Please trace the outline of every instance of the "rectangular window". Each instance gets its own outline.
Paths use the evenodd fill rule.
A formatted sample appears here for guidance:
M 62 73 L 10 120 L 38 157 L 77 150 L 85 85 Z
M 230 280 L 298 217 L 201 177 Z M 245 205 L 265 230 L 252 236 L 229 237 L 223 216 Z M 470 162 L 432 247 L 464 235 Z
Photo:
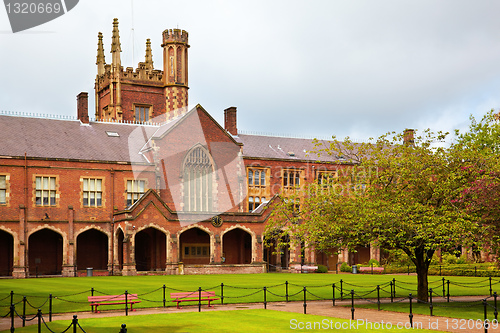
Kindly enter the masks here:
M 185 258 L 186 257 L 209 257 L 210 250 L 210 246 L 206 244 L 186 244 L 182 246 L 184 247 L 184 249 L 183 253 Z
M 136 122 L 147 122 L 149 121 L 149 117 L 150 107 L 148 106 L 135 106 L 135 118 Z
M 254 188 L 261 188 L 266 186 L 266 169 L 249 168 L 248 171 L 248 186 Z
M 102 207 L 102 179 L 83 178 L 83 207 Z
M 7 176 L 5 175 L 0 175 L 0 204 L 6 204 L 7 190 Z
M 292 189 L 300 187 L 300 171 L 292 170 L 285 170 L 283 173 L 283 187 L 287 189 Z
M 56 177 L 46 177 L 40 176 L 35 178 L 35 201 L 36 205 L 41 206 L 56 206 Z
M 331 186 L 333 182 L 337 177 L 337 172 L 335 171 L 318 171 L 317 176 L 317 184 L 324 188 Z
M 257 208 L 259 207 L 259 205 L 265 202 L 267 202 L 266 201 L 265 197 L 261 197 L 255 196 L 257 197 L 250 196 L 248 200 L 249 204 L 249 212 L 251 212 Z
M 145 181 L 143 180 L 128 180 L 127 183 L 127 206 L 130 206 L 134 204 L 145 192 Z

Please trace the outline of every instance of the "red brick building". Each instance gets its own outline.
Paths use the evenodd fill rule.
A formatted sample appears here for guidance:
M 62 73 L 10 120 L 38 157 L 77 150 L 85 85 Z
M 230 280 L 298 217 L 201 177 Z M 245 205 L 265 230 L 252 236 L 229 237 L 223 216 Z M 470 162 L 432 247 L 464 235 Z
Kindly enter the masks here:
M 146 42 L 146 57 L 136 70 L 121 67 L 118 23 L 114 20 L 110 64 L 106 64 L 101 33 L 98 40 L 95 121 L 89 118 L 87 92 L 77 95 L 77 119 L 49 119 L 36 116 L 0 115 L 0 276 L 26 277 L 36 275 L 80 276 L 90 266 L 96 274 L 157 274 L 254 273 L 287 266 L 291 263 L 322 263 L 335 270 L 336 261 L 365 262 L 371 257 L 380 258 L 376 249 L 362 248 L 354 255 L 342 252 L 340 258 L 308 250 L 302 252 L 300 244 L 277 255 L 274 248 L 266 249 L 263 244 L 263 231 L 272 209 L 272 199 L 276 194 L 288 195 L 305 184 L 333 174 L 346 165 L 341 158 L 330 156 L 319 158 L 306 155 L 313 147 L 312 140 L 239 134 L 237 130 L 237 112 L 235 107 L 226 108 L 224 128 L 199 105 L 188 111 L 188 33 L 177 29 L 163 31 L 163 70 L 154 70 L 150 42 Z

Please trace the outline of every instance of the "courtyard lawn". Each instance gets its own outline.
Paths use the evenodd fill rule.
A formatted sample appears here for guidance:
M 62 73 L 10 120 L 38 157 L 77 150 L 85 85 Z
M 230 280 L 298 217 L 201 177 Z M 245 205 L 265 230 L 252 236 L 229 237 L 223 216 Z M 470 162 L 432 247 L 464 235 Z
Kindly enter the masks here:
M 314 329 L 306 329 L 308 324 L 313 328 L 316 322 L 316 330 L 333 330 L 340 332 L 352 332 L 353 328 L 349 326 L 348 320 L 310 315 L 299 314 L 269 310 L 236 310 L 234 311 L 227 311 L 176 313 L 131 316 L 127 317 L 110 317 L 78 320 L 80 325 L 87 333 L 98 333 L 119 332 L 122 323 L 125 323 L 129 332 L 146 332 L 150 333 L 177 332 L 289 332 L 294 330 L 309 331 Z M 72 321 L 67 320 L 48 323 L 49 328 L 56 332 L 61 332 L 67 328 Z M 353 330 L 365 332 L 380 332 L 380 329 L 370 329 L 361 324 Z M 23 328 L 16 328 L 16 332 L 37 332 L 37 325 Z M 383 332 L 405 332 L 416 331 L 413 329 L 387 329 Z M 41 332 L 49 332 L 44 326 Z M 432 332 L 423 329 L 418 332 Z M 340 327 L 344 322 L 344 329 Z
M 470 320 L 484 320 L 484 308 L 482 302 L 478 301 L 479 302 L 467 302 L 433 303 L 433 315 L 437 316 L 463 319 Z M 409 303 L 385 303 L 381 305 L 381 310 L 386 311 L 409 313 Z M 430 315 L 429 304 L 416 303 L 415 300 L 412 305 L 412 313 L 417 314 Z M 487 319 L 491 321 L 495 320 L 494 313 L 494 306 L 493 299 L 488 299 L 487 315 Z M 377 304 L 361 304 L 354 307 L 359 308 L 377 309 Z
M 68 312 L 89 311 L 90 307 L 87 301 L 91 288 L 95 289 L 94 295 L 117 295 L 125 292 L 138 294 L 141 301 L 136 307 L 163 307 L 163 286 L 165 284 L 166 306 L 175 306 L 170 300 L 170 293 L 180 291 L 197 291 L 200 286 L 204 290 L 213 290 L 219 298 L 221 294 L 221 283 L 224 284 L 224 303 L 240 303 L 263 302 L 263 286 L 267 287 L 266 301 L 284 301 L 286 293 L 285 281 L 288 281 L 288 290 L 289 300 L 303 300 L 303 286 L 307 287 L 307 300 L 324 299 L 332 299 L 333 293 L 332 284 L 335 284 L 335 298 L 340 299 L 340 280 L 342 280 L 342 287 L 344 294 L 354 290 L 357 297 L 376 297 L 375 287 L 380 284 L 380 297 L 389 297 L 390 290 L 389 282 L 396 279 L 396 297 L 406 297 L 410 293 L 416 294 L 416 276 L 412 275 L 313 274 L 269 273 L 265 274 L 231 275 L 181 275 L 159 276 L 116 276 L 63 278 L 0 279 L 0 317 L 8 313 L 10 301 L 10 290 L 14 291 L 14 300 L 18 312 L 22 310 L 22 297 L 27 295 L 27 314 L 34 314 L 37 308 L 41 308 L 43 313 L 48 313 L 49 305 L 48 296 L 52 293 L 53 313 Z M 450 281 L 450 292 L 451 296 L 472 295 L 489 295 L 489 279 L 482 277 L 453 277 L 444 278 Z M 437 276 L 429 276 L 429 285 L 437 293 L 442 294 L 442 278 Z M 492 290 L 499 292 L 500 279 L 492 278 Z M 104 306 L 102 310 L 124 308 L 124 304 L 115 306 Z

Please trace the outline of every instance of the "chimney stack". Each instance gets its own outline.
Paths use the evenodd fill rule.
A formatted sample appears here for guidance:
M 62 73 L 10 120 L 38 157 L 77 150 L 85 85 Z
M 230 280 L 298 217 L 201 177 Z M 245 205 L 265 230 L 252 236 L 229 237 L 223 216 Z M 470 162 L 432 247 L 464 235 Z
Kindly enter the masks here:
M 230 134 L 234 135 L 238 135 L 237 128 L 237 108 L 235 107 L 230 107 L 224 110 L 224 127 Z
M 77 95 L 77 116 L 79 120 L 83 123 L 87 124 L 89 123 L 88 108 L 88 93 L 86 92 L 81 92 L 81 93 Z
M 409 145 L 413 145 L 414 143 L 414 129 L 405 129 L 403 133 L 403 140 L 404 144 Z

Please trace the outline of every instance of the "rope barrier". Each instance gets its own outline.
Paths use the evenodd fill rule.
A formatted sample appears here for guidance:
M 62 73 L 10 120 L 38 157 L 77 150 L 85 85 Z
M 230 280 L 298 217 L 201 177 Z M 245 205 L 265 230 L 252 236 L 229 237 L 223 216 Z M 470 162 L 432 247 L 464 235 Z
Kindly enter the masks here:
M 163 289 L 163 287 L 159 287 L 161 288 L 158 288 L 149 292 L 143 293 L 144 294 L 140 294 L 136 295 L 139 296 L 137 297 L 147 295 L 152 293 Z
M 260 288 L 259 290 L 258 290 L 255 292 L 247 295 L 237 296 L 224 296 L 225 300 L 227 298 L 241 298 L 251 296 L 256 294 L 262 291 Z
M 44 303 L 43 303 L 39 306 L 35 306 L 31 304 L 27 298 L 26 297 L 26 301 L 29 306 L 34 309 L 42 308 L 47 302 L 48 302 L 49 298 L 46 299 Z

